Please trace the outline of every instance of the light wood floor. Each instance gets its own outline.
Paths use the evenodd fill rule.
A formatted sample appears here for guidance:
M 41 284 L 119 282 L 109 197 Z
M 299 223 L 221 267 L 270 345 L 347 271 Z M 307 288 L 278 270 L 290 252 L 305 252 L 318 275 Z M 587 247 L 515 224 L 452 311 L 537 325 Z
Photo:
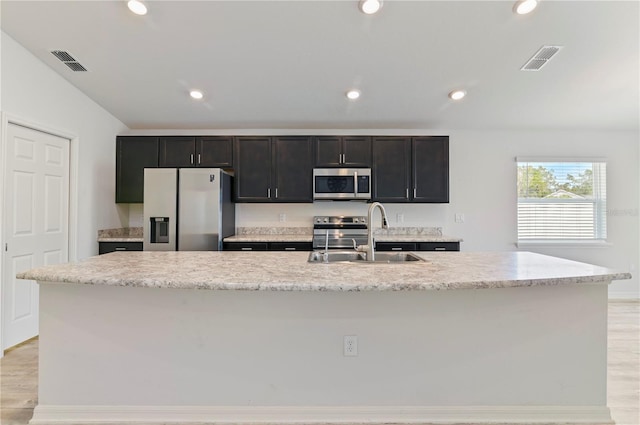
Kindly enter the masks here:
M 640 425 L 640 302 L 609 302 L 608 373 L 608 402 L 613 418 L 618 425 Z M 9 350 L 0 361 L 0 425 L 26 425 L 32 416 L 34 407 L 37 403 L 38 340 L 35 338 Z

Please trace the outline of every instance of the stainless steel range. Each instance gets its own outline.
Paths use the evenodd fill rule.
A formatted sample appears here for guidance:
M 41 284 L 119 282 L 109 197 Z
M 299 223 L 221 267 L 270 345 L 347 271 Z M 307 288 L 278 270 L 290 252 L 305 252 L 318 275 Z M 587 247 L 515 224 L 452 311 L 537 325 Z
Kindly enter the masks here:
M 367 241 L 367 220 L 366 216 L 314 216 L 313 244 L 313 249 L 324 249 L 327 242 L 330 249 L 353 249 L 353 239 L 355 239 L 357 245 L 366 245 Z

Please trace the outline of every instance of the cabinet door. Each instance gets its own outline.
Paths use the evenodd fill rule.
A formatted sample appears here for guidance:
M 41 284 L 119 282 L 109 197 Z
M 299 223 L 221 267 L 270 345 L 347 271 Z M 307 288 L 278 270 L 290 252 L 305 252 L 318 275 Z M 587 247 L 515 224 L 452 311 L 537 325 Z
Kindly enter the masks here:
M 372 164 L 372 153 L 371 138 L 367 136 L 344 136 L 342 139 L 342 166 L 349 167 L 364 167 L 369 168 Z
M 228 251 L 268 251 L 268 242 L 223 242 L 223 250 Z
M 373 179 L 373 183 L 372 196 L 373 200 L 384 202 L 409 202 L 410 194 L 411 142 L 411 137 L 374 137 L 372 141 L 373 159 L 373 165 L 372 169 Z
M 416 137 L 412 140 L 413 162 L 412 160 L 414 193 L 413 202 L 449 203 L 449 153 L 448 136 L 426 136 L 424 137 Z
M 421 251 L 460 251 L 460 242 L 422 242 L 418 244 L 418 250 Z
M 273 251 L 313 251 L 312 244 L 311 242 L 270 242 L 268 250 Z
M 341 166 L 342 152 L 342 139 L 338 136 L 317 136 L 314 141 L 315 149 L 315 163 L 316 167 L 337 167 Z
M 274 201 L 281 202 L 313 202 L 313 195 L 312 176 L 313 172 L 312 161 L 312 141 L 311 137 L 303 136 L 274 137 L 274 165 L 273 174 L 275 177 L 275 185 L 272 186 L 272 196 Z
M 233 136 L 204 136 L 196 138 L 196 166 L 201 167 L 233 168 Z
M 416 251 L 416 243 L 412 242 L 377 242 L 375 247 L 376 251 Z
M 143 203 L 144 179 L 144 168 L 158 168 L 158 138 L 145 136 L 118 136 L 116 140 L 116 203 Z
M 185 137 L 174 136 L 170 137 L 160 137 L 160 150 L 159 163 L 160 167 L 191 167 L 195 166 L 195 137 Z
M 235 199 L 239 202 L 269 202 L 272 196 L 271 189 L 272 153 L 270 137 L 237 137 L 234 142 L 235 174 L 234 182 L 235 186 Z
M 121 251 L 143 251 L 143 242 L 99 242 L 99 253 L 100 255 L 112 252 Z

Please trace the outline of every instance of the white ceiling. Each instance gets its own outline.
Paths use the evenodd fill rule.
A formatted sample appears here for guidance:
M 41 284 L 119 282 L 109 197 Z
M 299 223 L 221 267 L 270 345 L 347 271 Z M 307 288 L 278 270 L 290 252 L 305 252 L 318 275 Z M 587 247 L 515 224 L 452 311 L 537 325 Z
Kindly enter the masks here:
M 639 1 L 543 1 L 530 16 L 517 16 L 512 11 L 513 1 L 386 1 L 378 15 L 368 16 L 359 12 L 356 1 L 149 1 L 149 14 L 142 17 L 129 13 L 125 1 L 2 1 L 2 30 L 132 129 L 283 129 L 608 129 L 639 130 Z M 543 45 L 565 46 L 540 72 L 519 71 L 521 66 Z M 66 50 L 88 69 L 88 73 L 72 72 L 48 52 L 55 49 Z M 456 88 L 467 89 L 468 97 L 454 104 L 446 94 Z M 192 87 L 204 90 L 206 99 L 194 102 L 187 94 Z M 363 96 L 353 103 L 343 95 L 349 88 L 359 88 Z

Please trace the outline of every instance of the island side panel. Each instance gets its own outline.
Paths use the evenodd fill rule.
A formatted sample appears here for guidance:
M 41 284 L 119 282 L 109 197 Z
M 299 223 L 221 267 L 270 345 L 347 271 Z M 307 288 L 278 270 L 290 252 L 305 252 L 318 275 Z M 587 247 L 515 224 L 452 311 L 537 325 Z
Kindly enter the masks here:
M 371 292 L 215 291 L 52 284 L 41 283 L 41 315 L 39 404 L 51 406 L 387 406 L 606 406 L 606 329 L 607 285 L 553 286 L 472 290 Z M 343 335 L 358 335 L 358 357 L 343 357 Z

